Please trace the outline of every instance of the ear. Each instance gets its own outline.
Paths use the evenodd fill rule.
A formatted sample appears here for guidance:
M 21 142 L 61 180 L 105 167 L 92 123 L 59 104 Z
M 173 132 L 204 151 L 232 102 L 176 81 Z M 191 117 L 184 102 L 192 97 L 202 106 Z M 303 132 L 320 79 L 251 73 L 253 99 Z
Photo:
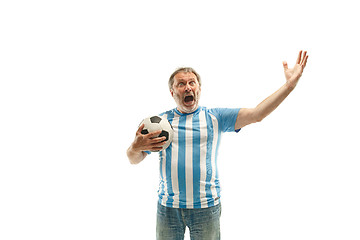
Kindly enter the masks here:
M 174 93 L 172 89 L 170 91 L 172 98 Z

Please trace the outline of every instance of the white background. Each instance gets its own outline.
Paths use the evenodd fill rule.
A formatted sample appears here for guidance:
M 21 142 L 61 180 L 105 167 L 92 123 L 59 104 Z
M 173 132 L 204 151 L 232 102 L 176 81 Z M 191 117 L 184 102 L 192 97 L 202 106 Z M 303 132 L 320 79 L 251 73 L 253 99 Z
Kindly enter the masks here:
M 239 134 L 231 133 L 224 135 L 219 155 L 220 179 L 223 187 L 221 229 L 223 239 L 293 239 L 328 239 L 351 240 L 360 239 L 360 215 L 359 92 L 359 57 L 360 53 L 358 29 L 360 20 L 356 1 L 171 1 L 167 0 L 139 1 L 1 1 L 0 9 L 0 239 L 8 240 L 13 239 L 155 239 L 156 209 L 158 178 L 158 157 L 154 153 L 138 166 L 129 165 L 125 151 L 132 141 L 139 123 L 143 118 L 176 107 L 167 87 L 168 76 L 178 67 L 191 66 L 199 72 L 203 79 L 201 105 L 209 107 L 253 107 L 284 84 L 282 61 L 287 60 L 290 67 L 294 65 L 299 49 L 307 50 L 309 55 L 307 66 L 296 89 L 277 110 L 262 122 L 243 128 Z

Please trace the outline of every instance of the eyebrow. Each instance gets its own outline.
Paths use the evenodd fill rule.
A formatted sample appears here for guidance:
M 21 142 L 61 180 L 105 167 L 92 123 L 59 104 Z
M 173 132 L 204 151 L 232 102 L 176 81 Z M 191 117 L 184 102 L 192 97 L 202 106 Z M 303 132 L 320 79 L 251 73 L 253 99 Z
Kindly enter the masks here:
M 186 80 L 181 78 L 182 79 L 176 79 L 179 81 L 186 81 Z M 190 78 L 188 80 L 197 80 L 194 78 Z

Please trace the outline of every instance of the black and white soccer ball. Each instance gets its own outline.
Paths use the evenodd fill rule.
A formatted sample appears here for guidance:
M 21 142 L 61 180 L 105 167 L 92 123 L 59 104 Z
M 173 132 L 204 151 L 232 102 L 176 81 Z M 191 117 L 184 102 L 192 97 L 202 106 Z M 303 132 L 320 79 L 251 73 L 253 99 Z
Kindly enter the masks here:
M 170 144 L 173 138 L 174 133 L 173 128 L 169 121 L 165 118 L 161 116 L 152 116 L 144 119 L 140 124 L 140 127 L 143 123 L 144 124 L 144 128 L 142 129 L 141 134 L 147 134 L 156 131 L 162 131 L 158 136 L 154 136 L 154 138 L 157 137 L 161 137 L 165 136 L 167 138 L 162 142 L 166 142 L 159 151 L 166 149 Z M 155 152 L 159 152 L 157 151 L 152 151 Z

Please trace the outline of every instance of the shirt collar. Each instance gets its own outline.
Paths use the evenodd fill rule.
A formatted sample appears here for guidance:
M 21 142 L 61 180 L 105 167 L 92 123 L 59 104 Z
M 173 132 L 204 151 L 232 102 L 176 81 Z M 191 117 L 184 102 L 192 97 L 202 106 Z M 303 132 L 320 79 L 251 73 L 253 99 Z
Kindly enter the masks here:
M 198 108 L 194 111 L 190 113 L 182 113 L 176 108 L 175 107 L 175 112 L 179 115 L 184 116 L 197 113 L 199 112 L 201 107 L 199 105 Z

